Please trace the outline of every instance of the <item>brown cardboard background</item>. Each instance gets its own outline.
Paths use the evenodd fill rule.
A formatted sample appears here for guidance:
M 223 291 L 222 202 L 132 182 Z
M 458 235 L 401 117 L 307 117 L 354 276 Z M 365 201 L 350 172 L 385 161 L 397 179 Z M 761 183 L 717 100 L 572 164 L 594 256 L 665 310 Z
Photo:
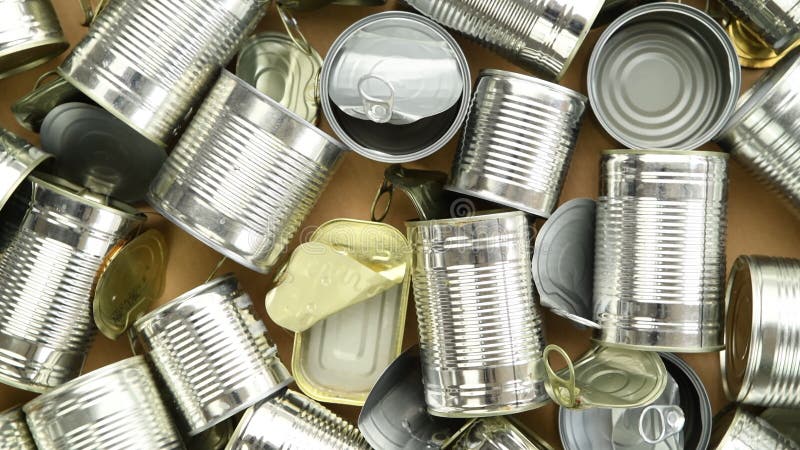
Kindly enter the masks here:
M 730 171 L 728 267 L 739 254 L 760 254 L 800 258 L 800 222 L 779 200 L 744 172 L 741 166 L 732 161 Z M 355 154 L 349 154 L 315 209 L 304 223 L 303 228 L 318 225 L 330 219 L 343 217 L 368 219 L 370 204 L 387 165 L 370 161 Z M 150 225 L 165 233 L 170 249 L 166 288 L 159 305 L 204 282 L 221 256 L 161 218 L 151 216 Z M 571 168 L 561 198 L 562 202 L 577 197 L 596 197 L 598 181 L 597 165 L 600 151 L 618 146 L 599 126 L 591 113 L 587 113 Z M 336 36 L 354 21 L 381 10 L 377 8 L 330 6 L 320 10 L 297 15 L 300 26 L 313 46 L 324 56 Z M 271 276 L 260 275 L 227 261 L 219 272 L 234 272 L 251 295 L 279 348 L 279 353 L 288 368 L 290 362 L 292 334 L 272 324 L 264 312 L 263 298 L 270 285 Z M 38 76 L 56 66 L 63 56 L 44 66 L 0 81 L 0 125 L 20 134 L 38 143 L 38 137 L 19 127 L 8 110 L 11 104 L 30 90 Z M 564 346 L 574 357 L 589 347 L 589 332 L 576 330 L 567 321 L 545 312 L 548 341 Z M 698 372 L 708 389 L 715 412 L 727 403 L 721 388 L 718 354 L 683 355 Z M 85 372 L 131 355 L 126 338 L 113 342 L 99 335 L 89 356 Z M 555 446 L 559 447 L 556 408 L 551 405 L 520 415 L 521 419 Z M 498 68 L 522 72 L 518 68 L 462 37 L 457 37 L 469 59 L 473 78 L 481 68 Z M 585 75 L 589 54 L 600 33 L 597 29 L 590 34 L 561 84 L 586 94 Z M 77 0 L 53 0 L 69 41 L 74 45 L 85 31 L 78 25 L 80 16 Z M 455 141 L 433 156 L 409 165 L 411 167 L 448 171 L 455 148 Z M 413 208 L 402 195 L 398 195 L 386 221 L 403 230 L 403 221 L 415 215 Z M 33 398 L 33 394 L 0 385 L 0 411 Z M 416 319 L 412 301 L 406 327 L 405 346 L 416 341 Z M 261 30 L 279 30 L 281 26 L 273 10 L 260 26 Z M 359 410 L 353 407 L 327 405 L 353 422 Z M 751 85 L 761 72 L 744 70 L 744 88 Z M 698 0 L 688 2 L 700 7 L 706 2 Z M 391 0 L 386 8 L 396 8 L 396 2 Z M 323 120 L 322 129 L 331 132 Z M 712 143 L 707 148 L 717 149 Z

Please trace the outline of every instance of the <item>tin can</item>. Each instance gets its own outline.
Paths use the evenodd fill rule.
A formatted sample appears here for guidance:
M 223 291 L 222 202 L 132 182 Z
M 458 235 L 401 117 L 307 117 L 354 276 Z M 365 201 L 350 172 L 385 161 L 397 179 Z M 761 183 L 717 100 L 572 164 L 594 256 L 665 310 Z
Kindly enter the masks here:
M 601 161 L 601 182 L 595 231 L 594 316 L 601 329 L 595 338 L 605 345 L 617 345 L 645 350 L 679 352 L 710 352 L 723 348 L 723 294 L 725 270 L 725 249 L 727 218 L 727 154 L 715 152 L 617 150 L 604 152 Z
M 797 410 L 790 408 L 769 408 L 764 411 L 759 416 L 782 434 L 797 443 L 800 443 L 800 417 L 798 417 Z
M 64 37 L 58 18 L 50 0 L 5 0 L 0 3 L 0 12 L 3 18 L 0 28 L 0 72 L 0 79 L 25 71 L 40 65 L 52 59 L 67 49 L 69 45 Z
M 25 140 L 7 130 L 0 128 L 0 170 L 4 174 L 0 179 L 0 210 L 4 207 L 17 189 L 31 172 L 50 159 L 52 155 L 42 151 Z
M 763 419 L 731 404 L 717 415 L 714 419 L 714 429 L 710 448 L 720 450 L 762 449 L 781 450 L 800 450 L 800 444 L 796 443 L 777 431 Z
M 249 296 L 241 290 L 236 279 L 230 274 L 193 289 L 167 304 L 160 307 L 135 322 L 134 326 L 146 352 L 172 396 L 180 416 L 190 435 L 195 435 L 240 412 L 275 393 L 292 381 L 291 376 L 278 358 L 277 348 L 269 338 L 266 327 L 256 314 Z
M 109 252 L 136 231 L 146 218 L 130 206 L 114 202 L 103 204 L 95 200 L 82 189 L 57 178 L 41 174 L 28 177 L 31 187 L 27 211 L 21 224 L 0 259 L 0 381 L 19 388 L 42 393 L 78 376 L 96 332 L 92 316 L 91 298 L 95 278 Z
M 17 406 L 0 413 L 0 450 L 37 450 L 34 442 L 30 434 L 26 420 L 21 407 Z
M 334 139 L 225 70 L 150 187 L 147 200 L 160 213 L 187 232 L 229 258 L 257 272 L 268 273 L 275 263 L 327 184 L 345 149 Z
M 68 450 L 137 448 L 157 450 L 181 450 L 185 448 L 162 400 L 144 357 L 135 356 L 91 372 L 29 402 L 23 408 L 38 449 L 43 450 Z
M 504 212 L 463 218 L 412 222 L 406 222 L 412 254 L 412 278 L 417 310 L 423 375 L 428 410 L 432 415 L 450 417 L 476 417 L 516 413 L 538 407 L 549 401 L 544 385 L 545 375 L 542 353 L 544 346 L 542 319 L 533 299 L 533 288 L 529 271 L 531 239 L 528 220 L 523 212 Z
M 735 16 L 741 20 L 752 30 L 768 45 L 778 52 L 785 50 L 800 38 L 800 0 L 721 0 L 722 4 L 730 10 Z
M 720 354 L 724 390 L 729 399 L 743 403 L 772 407 L 800 407 L 800 398 L 796 395 L 800 388 L 800 349 L 797 344 L 800 334 L 800 324 L 796 320 L 800 312 L 800 260 L 754 256 L 740 256 L 734 264 L 728 281 L 726 296 L 726 350 Z
M 235 0 L 220 2 L 193 0 L 166 2 L 159 0 L 120 1 L 110 2 L 97 17 L 87 34 L 57 70 L 63 77 L 101 106 L 149 139 L 162 146 L 172 146 L 186 121 L 198 105 L 220 70 L 234 55 L 242 41 L 254 28 L 265 12 L 268 2 L 261 0 Z
M 364 439 L 359 430 L 320 404 L 291 389 L 249 409 L 239 423 L 228 445 L 225 450 L 303 450 L 307 449 L 324 450 L 367 450 L 371 449 Z
M 450 183 L 445 189 L 481 198 L 530 213 L 543 218 L 548 218 L 556 206 L 575 146 L 587 99 L 583 95 L 564 87 L 524 75 L 498 70 L 483 70 L 479 77 L 463 137 L 453 165 Z
M 19 99 L 11 106 L 11 110 L 17 122 L 23 127 L 38 134 L 47 114 L 56 107 L 62 104 L 70 102 L 79 102 L 84 103 L 89 101 L 84 94 L 61 77 L 57 75 L 55 70 L 44 74 L 38 78 L 31 92 Z M 55 77 L 52 81 L 45 83 L 44 81 L 51 77 Z
M 800 50 L 795 50 L 781 61 L 761 78 L 740 99 L 735 113 L 717 139 L 717 143 L 730 154 L 752 174 L 788 200 L 790 204 L 800 211 L 800 125 L 795 119 L 800 112 Z
M 560 80 L 569 66 L 590 29 L 603 4 L 603 0 L 409 0 L 405 1 L 418 11 L 445 26 L 461 33 L 496 52 L 524 69 L 549 79 Z

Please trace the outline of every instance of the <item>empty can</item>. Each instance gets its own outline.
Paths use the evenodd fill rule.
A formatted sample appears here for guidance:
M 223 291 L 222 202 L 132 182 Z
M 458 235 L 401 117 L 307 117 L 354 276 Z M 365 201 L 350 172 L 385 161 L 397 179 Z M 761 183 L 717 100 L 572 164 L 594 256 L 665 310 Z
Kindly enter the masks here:
M 229 72 L 225 70 L 150 187 L 147 200 L 161 214 L 190 234 L 231 259 L 253 270 L 263 273 L 269 272 L 327 184 L 345 149 L 340 143 Z
M 0 4 L 0 14 L 3 18 L 0 24 L 0 79 L 8 77 L 15 74 L 38 66 L 57 56 L 70 46 L 64 37 L 58 18 L 50 0 L 3 0 Z
M 29 431 L 27 423 L 21 407 L 17 406 L 0 413 L 0 450 L 37 450 Z
M 275 393 L 292 381 L 290 374 L 278 358 L 277 348 L 269 338 L 266 327 L 256 314 L 249 296 L 241 290 L 235 277 L 227 275 L 193 289 L 136 321 L 134 326 L 146 352 L 172 396 L 178 412 L 190 435 L 195 435 L 238 413 Z
M 616 150 L 604 152 L 601 161 L 601 182 L 595 230 L 594 316 L 601 329 L 596 337 L 603 345 L 618 345 L 641 349 L 677 352 L 710 352 L 723 348 L 723 291 L 727 213 L 727 154 L 717 152 Z
M 406 222 L 412 254 L 412 276 L 418 319 L 423 378 L 428 409 L 432 415 L 450 417 L 476 417 L 516 413 L 535 408 L 549 401 L 544 384 L 545 377 L 542 356 L 544 341 L 541 316 L 534 302 L 532 281 L 529 269 L 531 238 L 527 216 L 522 212 L 503 212 L 462 218 L 411 222 Z
M 59 73 L 98 104 L 157 144 L 167 146 L 173 144 L 183 125 L 203 97 L 222 67 L 232 58 L 242 41 L 254 28 L 265 12 L 268 2 L 261 0 L 234 0 L 224 1 L 184 0 L 177 2 L 165 2 L 161 0 L 110 1 L 93 23 L 87 34 L 58 69 Z
M 785 50 L 800 38 L 800 1 L 796 0 L 721 0 L 722 4 L 741 20 L 767 44 L 778 52 Z
M 43 392 L 71 380 L 79 375 L 96 331 L 92 316 L 92 292 L 95 279 L 108 253 L 137 230 L 146 218 L 130 206 L 114 202 L 103 204 L 84 189 L 57 178 L 40 174 L 28 177 L 30 186 L 19 190 L 19 195 L 30 194 L 24 201 L 28 206 L 24 219 L 0 258 L 0 382 L 35 392 Z
M 450 182 L 446 189 L 481 198 L 530 213 L 546 219 L 555 209 L 576 143 L 578 132 L 587 101 L 583 95 L 564 87 L 528 76 L 497 70 L 483 70 L 479 76 L 463 137 L 453 165 Z
M 714 417 L 714 429 L 712 435 L 711 444 L 709 448 L 719 450 L 755 450 L 759 449 L 782 450 L 800 450 L 800 444 L 796 443 L 779 432 L 763 419 L 735 405 L 731 404 Z
M 29 402 L 24 407 L 31 433 L 39 450 L 73 450 L 96 449 L 112 450 L 133 449 L 164 450 L 181 450 L 185 448 L 161 398 L 144 356 L 135 356 L 91 372 Z
M 0 127 L 0 170 L 3 175 L 0 179 L 0 208 L 1 210 L 30 173 L 53 156 L 43 151 L 16 135 Z

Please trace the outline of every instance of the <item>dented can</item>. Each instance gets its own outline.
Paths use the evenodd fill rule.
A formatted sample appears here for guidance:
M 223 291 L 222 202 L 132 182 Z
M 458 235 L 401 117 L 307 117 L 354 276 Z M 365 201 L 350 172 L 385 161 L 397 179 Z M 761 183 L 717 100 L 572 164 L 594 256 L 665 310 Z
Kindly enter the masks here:
M 0 412 L 0 450 L 37 450 L 35 444 L 31 435 L 23 412 L 21 407 L 18 406 L 5 411 Z

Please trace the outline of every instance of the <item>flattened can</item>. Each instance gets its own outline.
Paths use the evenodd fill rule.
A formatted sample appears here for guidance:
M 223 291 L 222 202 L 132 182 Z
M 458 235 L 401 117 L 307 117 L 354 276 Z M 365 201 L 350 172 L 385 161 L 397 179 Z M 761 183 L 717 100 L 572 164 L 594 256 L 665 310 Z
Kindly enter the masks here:
M 23 412 L 21 407 L 17 406 L 0 413 L 0 450 L 37 450 L 35 444 L 31 435 Z
M 785 50 L 800 38 L 800 1 L 796 0 L 721 0 L 722 4 L 730 10 L 735 16 L 741 20 L 752 30 L 768 45 L 778 52 Z
M 3 18 L 0 24 L 0 79 L 5 78 L 40 65 L 55 57 L 70 46 L 64 37 L 58 18 L 50 0 L 3 0 L 0 4 L 0 14 Z
M 719 450 L 747 450 L 751 449 L 790 450 L 800 450 L 800 445 L 783 435 L 763 419 L 735 405 L 731 404 L 713 418 L 714 428 L 712 435 L 711 444 L 709 448 Z

